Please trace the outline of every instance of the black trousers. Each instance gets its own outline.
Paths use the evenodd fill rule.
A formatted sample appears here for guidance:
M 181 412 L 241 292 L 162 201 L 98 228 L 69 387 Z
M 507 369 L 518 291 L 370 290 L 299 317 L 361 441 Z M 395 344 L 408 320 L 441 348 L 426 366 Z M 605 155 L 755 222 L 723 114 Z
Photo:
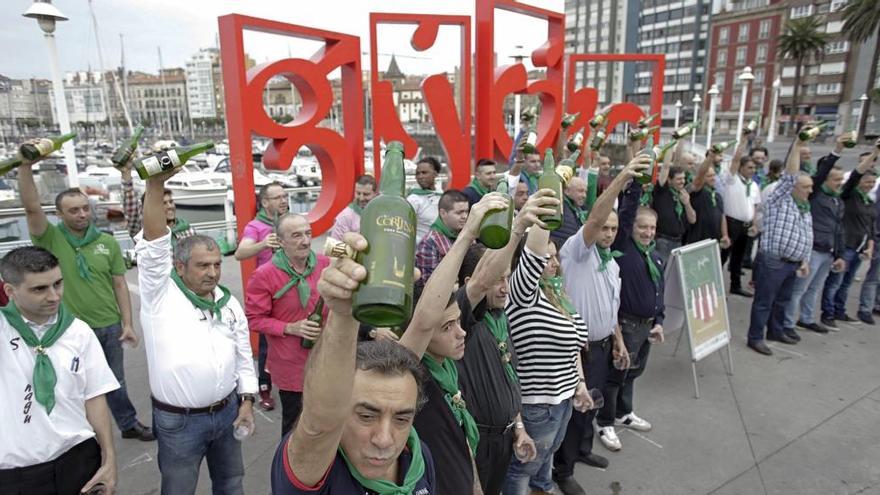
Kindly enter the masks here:
M 83 487 L 94 475 L 100 466 L 101 460 L 100 448 L 96 440 L 93 438 L 76 445 L 53 461 L 26 467 L 0 470 L 0 495 L 79 495 Z
M 267 390 L 271 390 L 272 387 L 271 376 L 266 370 L 266 364 L 268 349 L 268 345 L 265 334 L 260 333 L 258 343 L 258 380 L 260 391 Z
M 750 239 L 748 235 L 748 224 L 727 216 L 728 230 L 728 234 L 731 244 L 728 249 L 722 250 L 721 255 L 722 266 L 729 258 L 730 262 L 729 267 L 731 284 L 730 285 L 731 289 L 738 289 L 742 287 L 741 281 L 743 261 L 750 243 Z
M 282 430 L 281 434 L 282 438 L 291 431 L 302 410 L 302 392 L 298 392 L 279 390 L 279 397 L 281 402 L 282 412 Z
M 475 458 L 476 467 L 484 495 L 499 495 L 503 487 L 509 465 L 513 456 L 514 428 L 496 427 L 486 427 L 478 424 L 480 436 Z
M 610 368 L 604 393 L 605 404 L 597 416 L 597 425 L 601 427 L 613 426 L 615 418 L 623 417 L 633 411 L 634 380 L 643 374 L 646 366 L 651 345 L 648 341 L 648 336 L 654 324 L 643 322 L 636 322 L 619 315 L 619 322 L 624 342 L 628 352 L 637 354 L 635 361 L 628 370 L 618 370 L 612 367 Z
M 567 428 L 563 443 L 554 455 L 554 479 L 564 479 L 572 476 L 577 458 L 591 453 L 594 434 L 593 421 L 599 410 L 593 409 L 585 413 L 573 410 Z M 598 388 L 602 392 L 604 398 L 607 379 L 609 370 L 613 369 L 612 346 L 613 335 L 601 341 L 589 342 L 589 358 L 582 359 L 588 389 Z

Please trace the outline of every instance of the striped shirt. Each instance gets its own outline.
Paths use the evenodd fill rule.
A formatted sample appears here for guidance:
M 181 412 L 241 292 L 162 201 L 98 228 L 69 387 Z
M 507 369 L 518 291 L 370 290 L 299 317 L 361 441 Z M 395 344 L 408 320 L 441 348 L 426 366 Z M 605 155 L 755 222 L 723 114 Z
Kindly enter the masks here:
M 769 195 L 763 209 L 764 217 L 762 238 L 760 244 L 760 251 L 772 256 L 793 261 L 808 261 L 812 250 L 813 242 L 812 215 L 808 212 L 800 212 L 791 194 L 797 180 L 796 176 L 787 173 L 782 176 L 773 192 Z
M 578 352 L 586 345 L 588 338 L 587 328 L 579 314 L 575 313 L 570 321 L 547 300 L 539 286 L 542 272 L 550 256 L 539 256 L 525 247 L 521 258 L 510 280 L 510 293 L 505 310 L 509 320 L 510 334 L 517 357 L 517 373 L 520 379 L 523 404 L 558 404 L 573 396 L 578 383 L 577 358 Z

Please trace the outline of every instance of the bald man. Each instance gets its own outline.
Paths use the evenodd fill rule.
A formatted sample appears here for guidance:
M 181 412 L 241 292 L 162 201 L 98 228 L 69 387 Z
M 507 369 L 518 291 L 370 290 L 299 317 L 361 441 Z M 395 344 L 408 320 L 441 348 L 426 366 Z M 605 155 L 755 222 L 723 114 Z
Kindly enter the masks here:
M 551 240 L 557 245 L 557 249 L 561 247 L 567 239 L 576 233 L 584 223 L 587 217 L 588 213 L 584 208 L 584 204 L 587 194 L 587 184 L 581 177 L 572 177 L 565 186 L 563 193 L 564 197 L 563 210 L 563 222 L 561 226 L 550 234 Z

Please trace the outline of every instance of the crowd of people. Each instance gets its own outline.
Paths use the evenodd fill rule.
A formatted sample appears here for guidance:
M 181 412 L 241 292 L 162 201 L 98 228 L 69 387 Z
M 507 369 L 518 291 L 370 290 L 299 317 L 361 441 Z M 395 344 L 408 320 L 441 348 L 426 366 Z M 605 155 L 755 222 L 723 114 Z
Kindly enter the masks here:
M 772 355 L 767 339 L 793 345 L 801 339 L 796 328 L 827 334 L 840 322 L 873 324 L 880 257 L 874 248 L 879 232 L 874 167 L 880 142 L 846 175 L 838 165 L 848 136 L 838 138 L 833 151 L 812 166 L 809 143 L 796 139 L 784 160 L 770 161 L 769 152 L 742 135 L 729 163 L 713 148 L 701 160 L 679 142 L 672 151 L 656 158 L 642 151 L 643 142 L 630 140 L 623 166 L 613 175 L 610 156 L 601 149 L 586 153 L 567 179 L 562 196 L 538 187 L 543 157 L 526 150 L 520 133 L 506 167 L 486 158 L 476 162 L 472 181 L 463 191 L 440 188 L 441 162 L 429 156 L 416 163 L 416 186 L 405 195 L 415 212 L 414 307 L 409 323 L 396 328 L 370 327 L 352 317 L 352 296 L 368 271 L 351 257 L 331 258 L 312 249 L 313 235 L 307 217 L 289 212 L 287 194 L 278 183 L 260 189 L 258 213 L 244 228 L 234 258 L 257 260 L 241 302 L 221 282 L 222 257 L 217 242 L 178 217 L 171 192 L 163 186 L 173 171 L 148 179 L 143 197 L 135 195 L 130 168 L 123 171 L 124 210 L 136 251 L 141 337 L 137 334 L 122 252 L 115 238 L 95 228 L 87 197 L 78 189 L 65 190 L 56 197 L 57 225 L 49 222 L 40 203 L 29 161 L 19 171 L 20 193 L 33 246 L 13 249 L 0 262 L 5 303 L 0 320 L 0 397 L 10 405 L 0 412 L 0 493 L 114 493 L 118 482 L 111 416 L 124 437 L 157 442 L 162 494 L 195 494 L 201 463 L 206 460 L 214 494 L 244 494 L 241 440 L 254 432 L 254 408 L 275 409 L 275 387 L 283 416 L 270 476 L 273 494 L 478 494 L 586 493 L 573 476 L 576 463 L 606 469 L 610 461 L 593 450 L 594 437 L 611 452 L 623 449 L 618 429 L 651 430 L 651 423 L 636 414 L 635 381 L 645 372 L 652 346 L 663 342 L 665 271 L 677 247 L 709 239 L 717 240 L 723 262 L 729 262 L 730 294 L 753 299 L 746 345 L 760 354 Z M 142 340 L 146 351 L 152 404 L 152 428 L 138 419 L 125 388 L 123 351 Z M 366 174 L 356 180 L 353 202 L 339 215 L 329 235 L 359 253 L 369 242 L 360 232 L 360 215 L 377 193 L 376 179 Z M 515 212 L 507 245 L 491 250 L 479 242 L 480 224 L 488 213 L 507 208 L 512 201 Z M 861 262 L 870 262 L 855 319 L 845 306 Z M 562 210 L 561 227 L 551 230 L 544 220 Z M 252 353 L 250 333 L 259 333 L 259 349 Z M 495 192 L 499 181 L 506 181 L 509 194 Z M 561 137 L 556 156 L 567 154 Z M 821 294 L 819 322 L 813 311 Z

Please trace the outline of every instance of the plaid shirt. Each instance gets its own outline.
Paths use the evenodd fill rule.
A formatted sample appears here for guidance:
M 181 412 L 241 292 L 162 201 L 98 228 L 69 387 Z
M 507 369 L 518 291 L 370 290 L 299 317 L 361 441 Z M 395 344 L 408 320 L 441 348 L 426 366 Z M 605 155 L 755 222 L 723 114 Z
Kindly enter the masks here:
M 130 237 L 134 238 L 143 229 L 143 205 L 141 201 L 137 199 L 134 190 L 132 181 L 122 181 L 123 203 L 123 213 L 127 223 Z M 172 241 L 197 234 L 193 226 L 185 231 L 176 234 L 172 233 Z
M 426 283 L 432 273 L 440 263 L 443 258 L 451 248 L 453 241 L 438 231 L 431 229 L 418 245 L 415 260 L 415 265 L 421 272 L 421 276 L 420 283 Z
M 793 261 L 808 261 L 810 256 L 813 242 L 812 216 L 809 212 L 801 213 L 791 195 L 796 181 L 798 177 L 785 173 L 763 205 L 764 221 L 764 227 L 760 244 L 761 251 L 772 256 Z

